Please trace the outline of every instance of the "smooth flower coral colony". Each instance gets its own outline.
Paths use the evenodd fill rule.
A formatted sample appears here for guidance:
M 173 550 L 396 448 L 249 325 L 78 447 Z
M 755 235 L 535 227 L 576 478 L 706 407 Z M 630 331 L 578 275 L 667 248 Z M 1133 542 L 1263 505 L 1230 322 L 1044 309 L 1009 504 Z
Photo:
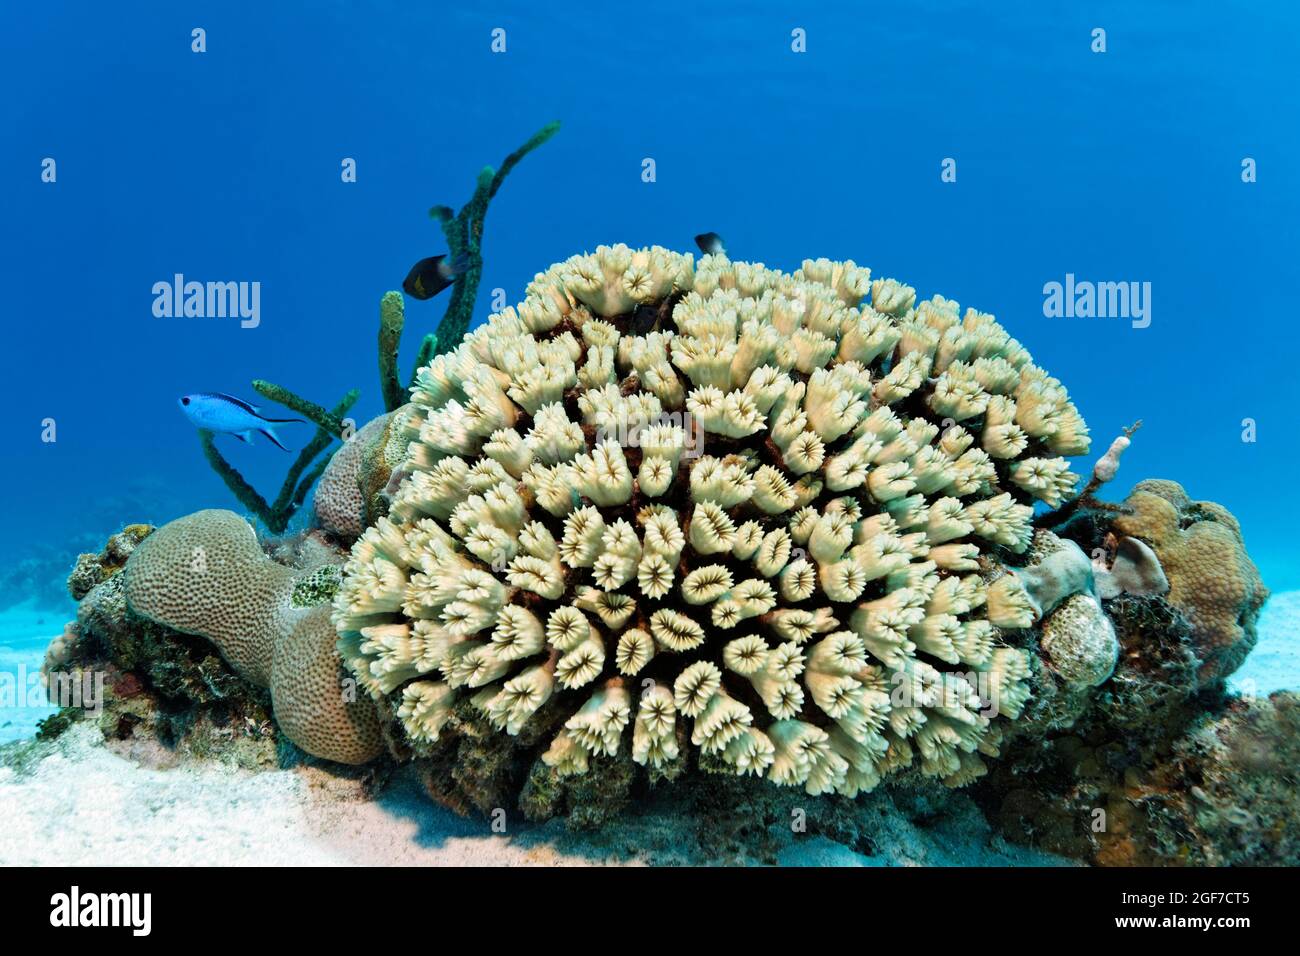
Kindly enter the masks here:
M 1028 696 L 1028 655 L 1003 641 L 1003 631 L 1031 626 L 1036 613 L 1023 584 L 997 558 L 1029 547 L 1034 498 L 1056 507 L 1077 482 L 1064 457 L 1087 452 L 1089 432 L 1066 393 L 992 317 L 938 296 L 917 304 L 915 290 L 848 261 L 808 260 L 792 274 L 749 263 L 618 245 L 571 258 L 536 276 L 519 307 L 505 309 L 419 372 L 404 419 L 411 445 L 388 513 L 353 546 L 333 613 L 344 663 L 419 749 L 437 740 L 465 700 L 503 734 L 518 735 L 536 719 L 555 723 L 543 761 L 562 775 L 585 773 L 592 757 L 627 751 L 640 766 L 663 771 L 693 747 L 712 765 L 821 793 L 858 794 L 908 765 L 957 787 L 985 772 L 980 755 L 997 755 L 1001 720 L 1016 720 Z

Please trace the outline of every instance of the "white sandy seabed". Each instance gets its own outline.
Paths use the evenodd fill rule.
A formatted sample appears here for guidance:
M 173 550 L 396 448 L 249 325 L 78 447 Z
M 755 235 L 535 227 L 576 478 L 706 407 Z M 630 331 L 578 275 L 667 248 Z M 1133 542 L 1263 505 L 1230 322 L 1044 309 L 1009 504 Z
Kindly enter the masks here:
M 433 804 L 411 777 L 398 775 L 375 800 L 363 799 L 355 785 L 312 767 L 255 772 L 208 764 L 153 770 L 108 750 L 92 723 L 75 725 L 47 748 L 48 752 L 20 768 L 0 766 L 0 865 L 458 865 L 462 866 L 694 864 L 716 862 L 693 855 L 679 815 L 667 810 L 632 814 L 592 835 L 574 835 L 557 822 L 496 835 L 486 820 L 461 818 Z M 878 866 L 941 865 L 1059 865 L 1068 862 L 1010 845 L 994 834 L 973 804 L 967 802 L 950 818 L 920 826 L 888 804 L 873 827 L 874 855 L 862 854 L 824 838 L 772 831 L 783 844 L 776 857 L 780 865 Z
M 62 631 L 64 620 L 72 616 L 74 609 L 70 603 L 65 612 L 45 610 L 28 605 L 13 606 L 0 612 L 0 743 L 32 738 L 38 721 L 56 712 L 55 708 L 48 706 L 39 684 L 39 673 L 46 648 L 54 637 Z
M 361 799 L 355 784 L 342 785 L 320 769 L 306 767 L 257 773 L 211 764 L 156 770 L 110 752 L 92 725 L 77 725 L 22 768 L 0 766 L 0 865 L 212 865 L 575 865 L 712 862 L 680 855 L 690 843 L 674 813 L 637 813 L 591 837 L 573 836 L 557 823 L 494 835 L 485 821 L 463 819 L 431 803 L 413 780 L 399 775 L 376 800 Z M 873 837 L 873 855 L 862 854 L 823 838 L 788 834 L 776 860 L 783 865 L 1049 865 L 1067 862 L 1009 845 L 994 835 L 972 803 L 953 817 L 920 825 L 886 805 Z M 1284 687 L 1300 687 L 1300 591 L 1276 594 L 1261 617 L 1260 644 L 1233 681 L 1240 690 L 1265 694 Z
M 1300 689 L 1300 589 L 1273 594 L 1263 608 L 1258 623 L 1258 642 L 1243 664 L 1230 678 L 1231 687 L 1240 693 L 1266 696 L 1278 690 Z

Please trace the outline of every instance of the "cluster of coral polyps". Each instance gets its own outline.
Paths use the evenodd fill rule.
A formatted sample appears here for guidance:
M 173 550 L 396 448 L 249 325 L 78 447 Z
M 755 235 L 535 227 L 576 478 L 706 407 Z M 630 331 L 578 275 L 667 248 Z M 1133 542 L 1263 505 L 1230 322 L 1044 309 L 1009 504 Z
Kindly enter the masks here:
M 1003 642 L 1003 630 L 1030 627 L 1038 614 L 1024 586 L 996 557 L 1028 548 L 1034 499 L 1056 506 L 1076 485 L 1065 458 L 1088 450 L 1088 432 L 1067 394 L 992 317 L 939 297 L 918 303 L 913 289 L 849 262 L 807 261 L 793 275 L 748 263 L 619 245 L 571 258 L 536 276 L 519 307 L 506 309 L 418 373 L 406 422 L 412 443 L 389 512 L 356 541 L 334 606 L 340 654 L 366 690 L 394 713 L 417 750 L 445 733 L 455 707 L 466 700 L 505 735 L 555 723 L 543 761 L 562 775 L 584 773 L 591 758 L 628 748 L 635 763 L 663 772 L 686 758 L 689 743 L 714 765 L 819 793 L 857 794 L 908 765 L 958 786 L 984 773 L 980 754 L 996 756 L 1002 718 L 1016 719 L 1027 696 L 1027 654 Z

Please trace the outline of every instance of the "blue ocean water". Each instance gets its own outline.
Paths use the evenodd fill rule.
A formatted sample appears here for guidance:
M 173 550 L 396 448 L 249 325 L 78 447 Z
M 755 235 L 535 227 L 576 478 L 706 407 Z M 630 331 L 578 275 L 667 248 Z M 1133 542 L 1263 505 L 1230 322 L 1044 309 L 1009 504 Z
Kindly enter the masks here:
M 1070 391 L 1092 427 L 1097 452 L 1134 419 L 1144 423 L 1110 492 L 1119 497 L 1139 478 L 1168 477 L 1236 512 L 1267 583 L 1277 591 L 1300 587 L 1295 548 L 1297 418 L 1295 222 L 1300 221 L 1297 55 L 1300 7 L 1291 3 L 1218 4 L 1202 1 L 1079 4 L 922 2 L 689 4 L 133 3 L 50 2 L 0 8 L 0 178 L 6 393 L 0 490 L 11 560 L 35 548 L 76 551 L 130 521 L 160 522 L 202 506 L 238 506 L 208 466 L 175 400 L 188 391 L 226 391 L 251 399 L 250 379 L 274 380 L 326 405 L 360 386 L 359 422 L 382 410 L 374 356 L 379 297 L 419 258 L 445 251 L 428 207 L 465 202 L 481 165 L 497 162 L 547 120 L 561 119 L 563 130 L 510 175 L 487 217 L 479 317 L 497 287 L 514 303 L 536 271 L 574 252 L 617 241 L 691 249 L 694 233 L 718 230 L 733 256 L 793 269 L 803 257 L 845 258 L 996 315 Z M 260 282 L 260 322 L 154 317 L 152 286 L 179 273 L 192 280 Z M 1046 317 L 1044 284 L 1075 280 L 1150 283 L 1149 326 L 1124 318 Z M 250 447 L 222 439 L 226 455 L 270 496 L 290 457 L 258 437 Z M 408 301 L 404 369 L 445 303 Z M 292 448 L 308 440 L 302 425 L 284 427 Z M 341 177 L 344 159 L 356 160 L 356 182 Z M 56 181 L 43 182 L 44 160 L 55 160 Z M 204 30 L 205 52 L 192 51 L 194 29 Z M 1105 30 L 1106 52 L 1094 52 L 1094 30 Z M 655 182 L 643 182 L 644 160 L 654 160 Z M 1258 181 L 1242 182 L 1247 158 Z

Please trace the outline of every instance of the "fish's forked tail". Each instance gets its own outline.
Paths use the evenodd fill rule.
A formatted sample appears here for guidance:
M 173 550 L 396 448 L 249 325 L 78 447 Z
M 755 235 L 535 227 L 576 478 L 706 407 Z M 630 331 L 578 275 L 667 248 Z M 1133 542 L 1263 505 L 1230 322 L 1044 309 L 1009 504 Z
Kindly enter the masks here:
M 258 416 L 265 425 L 258 429 L 267 439 L 281 449 L 287 452 L 289 449 L 281 443 L 276 434 L 273 426 L 276 424 L 291 423 L 305 423 L 305 419 L 297 418 L 274 419 Z
M 258 431 L 266 437 L 271 442 L 282 450 L 288 452 L 289 450 L 278 438 L 273 427 L 269 424 L 265 427 L 259 428 Z M 279 420 L 273 420 L 267 419 L 267 423 L 278 421 L 288 422 L 295 421 L 302 421 L 297 419 Z

